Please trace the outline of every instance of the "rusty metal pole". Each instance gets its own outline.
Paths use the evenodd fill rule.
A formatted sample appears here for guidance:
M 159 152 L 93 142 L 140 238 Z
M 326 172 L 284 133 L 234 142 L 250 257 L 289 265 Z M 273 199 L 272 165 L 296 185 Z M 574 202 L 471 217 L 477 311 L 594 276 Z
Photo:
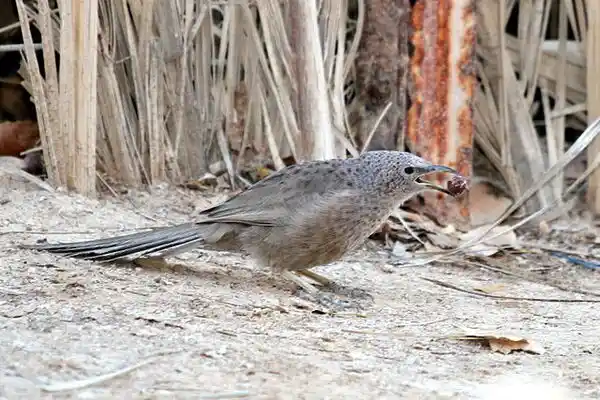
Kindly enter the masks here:
M 454 167 L 465 176 L 470 177 L 472 172 L 473 136 L 474 128 L 472 114 L 472 105 L 476 80 L 474 62 L 476 36 L 475 25 L 475 2 L 471 0 L 418 0 L 412 9 L 412 18 L 414 54 L 411 60 L 411 75 L 415 91 L 408 115 L 407 142 L 411 151 L 433 162 Z M 427 213 L 434 216 L 443 224 L 452 224 L 465 230 L 470 224 L 470 219 L 467 196 L 459 200 L 433 193 L 425 193 L 424 198 Z M 444 185 L 444 177 L 440 176 L 438 182 Z

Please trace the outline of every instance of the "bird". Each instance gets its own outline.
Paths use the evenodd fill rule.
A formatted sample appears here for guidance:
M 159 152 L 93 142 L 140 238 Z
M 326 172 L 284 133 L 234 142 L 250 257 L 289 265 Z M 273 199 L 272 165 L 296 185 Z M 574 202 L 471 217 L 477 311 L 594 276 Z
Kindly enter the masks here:
M 313 285 L 335 288 L 335 281 L 310 270 L 315 267 L 329 264 L 358 248 L 385 222 L 398 206 L 411 197 L 426 190 L 433 190 L 452 195 L 447 189 L 424 179 L 425 175 L 436 173 L 459 174 L 453 168 L 433 164 L 414 154 L 400 151 L 379 150 L 365 152 L 356 157 L 306 161 L 282 168 L 221 203 L 202 210 L 194 221 L 172 226 L 153 228 L 149 231 L 102 239 L 65 243 L 41 243 L 21 246 L 28 249 L 54 253 L 69 257 L 101 262 L 149 258 L 161 260 L 197 248 L 234 251 L 246 254 L 259 264 L 267 267 L 298 285 L 316 302 L 332 307 L 341 303 Z

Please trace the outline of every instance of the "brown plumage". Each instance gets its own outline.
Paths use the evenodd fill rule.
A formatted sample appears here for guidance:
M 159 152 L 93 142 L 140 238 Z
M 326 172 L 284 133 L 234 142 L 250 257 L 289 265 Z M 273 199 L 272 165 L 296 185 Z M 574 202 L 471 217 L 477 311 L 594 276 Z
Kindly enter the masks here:
M 333 285 L 328 279 L 308 270 L 313 267 L 330 263 L 360 246 L 389 216 L 404 200 L 428 188 L 448 193 L 446 189 L 422 180 L 421 176 L 435 172 L 457 173 L 451 168 L 432 165 L 421 158 L 409 153 L 392 151 L 372 151 L 355 158 L 314 161 L 284 168 L 222 203 L 203 211 L 199 220 L 177 226 L 156 228 L 150 231 L 112 238 L 64 244 L 40 244 L 26 247 L 90 260 L 107 261 L 133 257 L 174 255 L 197 247 L 239 251 L 247 253 L 259 263 L 269 267 L 295 282 L 316 298 L 326 301 L 322 293 L 297 275 L 303 275 L 325 285 Z

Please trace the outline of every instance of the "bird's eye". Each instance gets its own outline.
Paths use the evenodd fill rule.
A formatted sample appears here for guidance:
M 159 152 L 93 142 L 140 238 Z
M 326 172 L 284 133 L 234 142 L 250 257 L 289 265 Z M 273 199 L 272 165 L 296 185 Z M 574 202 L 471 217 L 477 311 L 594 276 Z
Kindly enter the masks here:
M 409 175 L 413 174 L 415 170 L 414 169 L 413 167 L 405 167 L 404 169 L 404 173 L 408 175 Z

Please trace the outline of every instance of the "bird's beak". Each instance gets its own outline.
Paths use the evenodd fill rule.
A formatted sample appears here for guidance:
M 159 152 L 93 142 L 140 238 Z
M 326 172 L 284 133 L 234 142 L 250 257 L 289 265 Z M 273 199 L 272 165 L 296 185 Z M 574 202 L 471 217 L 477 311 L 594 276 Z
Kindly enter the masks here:
M 454 174 L 458 174 L 458 171 L 446 166 L 440 165 L 433 165 L 422 169 L 420 174 L 415 181 L 417 183 L 427 188 L 439 191 L 449 195 L 453 196 L 453 194 L 447 190 L 447 189 L 432 182 L 427 181 L 421 178 L 423 175 L 427 175 L 432 173 L 441 172 L 445 172 Z

